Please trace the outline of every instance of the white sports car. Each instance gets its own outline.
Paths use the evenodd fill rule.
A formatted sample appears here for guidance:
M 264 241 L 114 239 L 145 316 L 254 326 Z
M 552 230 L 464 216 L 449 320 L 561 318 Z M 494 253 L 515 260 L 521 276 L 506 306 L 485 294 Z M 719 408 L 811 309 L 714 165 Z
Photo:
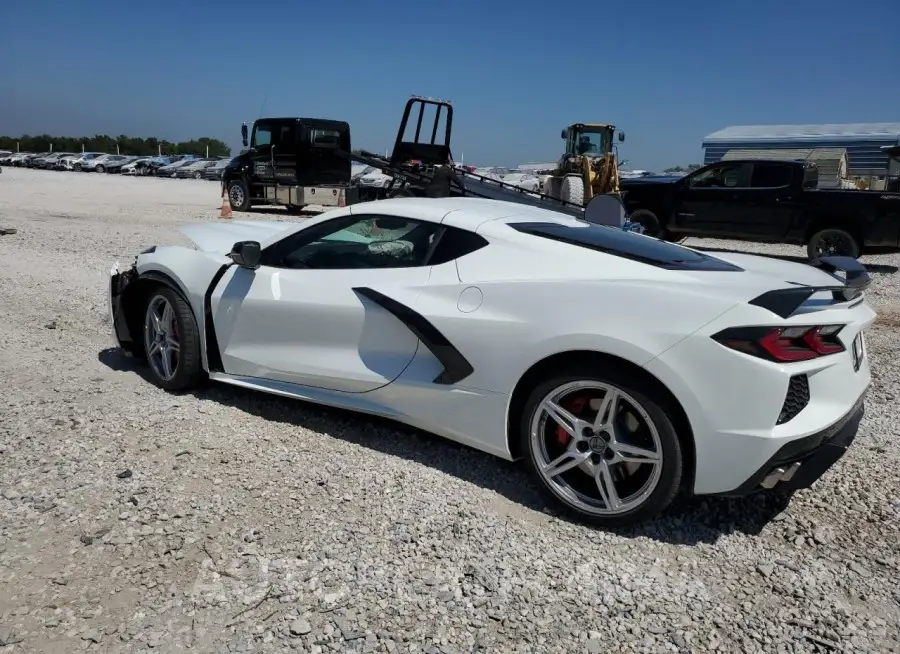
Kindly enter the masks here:
M 550 496 L 582 517 L 606 524 L 640 521 L 664 510 L 679 490 L 696 495 L 743 495 L 762 489 L 792 490 L 810 485 L 843 454 L 857 432 L 870 379 L 863 334 L 876 316 L 862 294 L 870 279 L 855 259 L 829 258 L 807 265 L 742 254 L 709 254 L 535 207 L 473 198 L 403 199 L 356 204 L 301 223 L 255 221 L 200 223 L 183 229 L 198 247 L 154 246 L 140 253 L 131 267 L 111 270 L 110 309 L 118 345 L 148 362 L 153 378 L 162 389 L 183 390 L 210 380 L 392 418 L 509 460 L 522 459 Z

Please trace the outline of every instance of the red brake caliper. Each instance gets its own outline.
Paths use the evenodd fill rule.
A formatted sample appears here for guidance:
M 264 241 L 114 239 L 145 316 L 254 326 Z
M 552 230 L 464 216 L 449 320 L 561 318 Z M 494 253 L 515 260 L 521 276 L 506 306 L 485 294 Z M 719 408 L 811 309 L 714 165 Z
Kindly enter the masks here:
M 590 398 L 583 396 L 575 396 L 564 408 L 576 416 L 584 409 L 586 404 L 590 401 Z M 560 445 L 564 447 L 567 446 L 571 437 L 562 426 L 557 426 L 556 431 L 556 437 Z

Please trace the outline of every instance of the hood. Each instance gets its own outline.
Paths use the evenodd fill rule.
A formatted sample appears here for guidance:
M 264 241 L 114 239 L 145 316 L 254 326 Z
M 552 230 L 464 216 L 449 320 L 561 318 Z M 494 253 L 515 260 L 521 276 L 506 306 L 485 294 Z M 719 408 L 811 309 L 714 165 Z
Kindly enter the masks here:
M 225 255 L 231 251 L 234 244 L 239 241 L 252 240 L 262 242 L 283 231 L 295 228 L 297 223 L 273 221 L 234 221 L 226 223 L 214 223 L 208 222 L 185 225 L 180 231 L 188 237 L 201 251 Z

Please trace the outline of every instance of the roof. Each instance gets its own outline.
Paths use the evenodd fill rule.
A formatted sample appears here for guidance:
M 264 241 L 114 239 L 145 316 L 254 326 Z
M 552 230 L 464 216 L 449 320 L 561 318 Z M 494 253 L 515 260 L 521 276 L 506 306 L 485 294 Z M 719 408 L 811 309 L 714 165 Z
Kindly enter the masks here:
M 804 140 L 811 141 L 838 140 L 890 140 L 900 143 L 900 122 L 896 123 L 865 123 L 843 124 L 801 125 L 758 125 L 726 127 L 705 137 L 703 143 L 754 141 Z
M 839 160 L 847 156 L 847 148 L 782 148 L 764 149 L 730 149 L 723 155 L 722 160 L 753 159 L 794 160 L 808 160 L 812 161 L 831 160 Z

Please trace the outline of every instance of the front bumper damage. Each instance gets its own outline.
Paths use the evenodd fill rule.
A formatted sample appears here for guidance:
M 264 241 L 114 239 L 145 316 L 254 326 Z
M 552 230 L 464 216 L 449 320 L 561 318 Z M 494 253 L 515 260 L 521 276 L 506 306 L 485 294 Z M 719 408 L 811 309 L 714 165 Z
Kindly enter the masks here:
M 834 424 L 821 431 L 787 443 L 777 451 L 774 455 L 737 489 L 717 495 L 725 497 L 745 497 L 757 492 L 771 490 L 788 493 L 811 486 L 844 455 L 856 437 L 864 412 L 865 392 L 849 411 Z
M 130 331 L 125 314 L 122 300 L 126 289 L 132 282 L 138 278 L 138 274 L 135 264 L 126 270 L 122 271 L 118 260 L 110 270 L 109 291 L 108 295 L 109 307 L 109 313 L 112 326 L 115 346 L 120 347 L 128 354 L 133 353 L 133 338 Z

